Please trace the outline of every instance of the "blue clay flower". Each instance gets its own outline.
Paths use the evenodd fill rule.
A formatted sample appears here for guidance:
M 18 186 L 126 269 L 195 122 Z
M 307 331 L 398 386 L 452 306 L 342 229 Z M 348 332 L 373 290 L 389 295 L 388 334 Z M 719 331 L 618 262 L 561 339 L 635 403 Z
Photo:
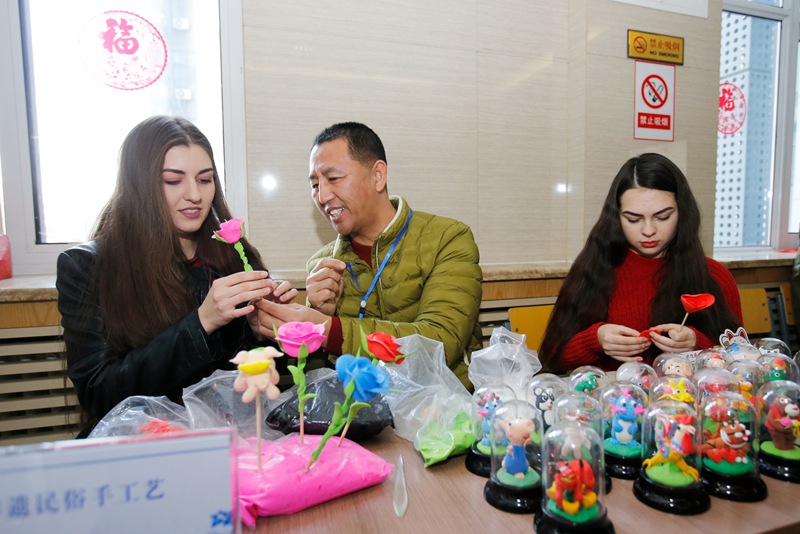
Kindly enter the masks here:
M 361 357 L 346 354 L 339 357 L 336 361 L 335 368 L 342 383 L 346 388 L 352 380 L 354 384 L 353 398 L 360 402 L 366 402 L 377 394 L 385 393 L 390 390 L 390 381 L 385 371 L 373 364 L 369 358 Z

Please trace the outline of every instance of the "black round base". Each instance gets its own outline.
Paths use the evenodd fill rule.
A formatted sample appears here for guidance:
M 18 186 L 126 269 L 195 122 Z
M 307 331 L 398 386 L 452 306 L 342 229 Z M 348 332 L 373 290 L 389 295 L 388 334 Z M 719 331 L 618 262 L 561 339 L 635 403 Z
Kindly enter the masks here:
M 560 518 L 554 517 L 545 512 L 536 515 L 534 519 L 535 533 L 540 534 L 614 534 L 615 530 L 613 524 L 608 517 L 606 512 L 600 517 L 593 521 L 582 523 L 578 523 L 568 522 Z
M 612 491 L 613 487 L 612 482 L 612 478 L 607 474 L 609 473 L 604 473 L 603 476 L 604 477 L 605 493 L 606 495 L 610 493 Z
M 497 509 L 507 512 L 522 514 L 536 514 L 540 513 L 542 494 L 541 485 L 538 484 L 531 488 L 523 489 L 517 489 L 508 487 L 497 483 L 489 479 L 484 488 L 484 496 L 486 501 Z
M 465 463 L 467 470 L 476 475 L 486 478 L 490 477 L 491 469 L 491 457 L 480 452 L 471 447 L 466 454 Z
M 712 470 L 705 468 L 701 470 L 701 481 L 706 492 L 712 496 L 719 498 L 740 502 L 756 502 L 764 500 L 767 496 L 767 489 L 766 485 L 759 475 L 731 477 L 723 475 Z
M 623 457 L 607 453 L 605 455 L 605 470 L 607 476 L 623 479 L 634 480 L 638 477 L 641 467 L 642 462 L 641 457 L 637 456 L 633 457 Z
M 761 450 L 758 456 L 757 462 L 761 473 L 770 477 L 777 479 L 794 483 L 800 483 L 800 461 L 780 458 L 765 452 Z
M 639 477 L 634 481 L 633 490 L 634 494 L 638 500 L 651 507 L 663 512 L 679 515 L 691 515 L 703 513 L 710 508 L 710 498 L 699 482 L 686 487 L 673 488 L 651 481 L 642 471 Z

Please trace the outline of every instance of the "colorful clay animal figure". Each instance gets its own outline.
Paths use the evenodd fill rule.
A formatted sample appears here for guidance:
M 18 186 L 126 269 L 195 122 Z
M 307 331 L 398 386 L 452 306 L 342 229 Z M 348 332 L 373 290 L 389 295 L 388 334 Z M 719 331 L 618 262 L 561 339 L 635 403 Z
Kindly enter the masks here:
M 481 419 L 481 425 L 482 437 L 480 442 L 482 446 L 489 448 L 493 439 L 497 439 L 499 444 L 504 447 L 508 442 L 505 435 L 495 435 L 490 423 L 492 417 L 498 408 L 502 405 L 502 401 L 496 393 L 489 393 L 481 398 L 478 402 L 478 415 Z
M 639 426 L 637 422 L 638 417 L 645 411 L 641 401 L 627 393 L 623 393 L 618 397 L 610 399 L 610 407 L 613 413 L 610 443 L 617 446 L 639 447 L 640 443 L 635 439 L 639 433 Z
M 284 356 L 273 347 L 265 347 L 240 352 L 230 361 L 238 366 L 239 373 L 233 384 L 234 390 L 238 392 L 243 392 L 242 401 L 248 403 L 256 399 L 258 392 L 265 392 L 268 398 L 274 400 L 279 396 L 280 392 L 277 386 L 280 376 L 274 364 L 274 358 Z
M 703 432 L 704 439 L 699 452 L 714 462 L 720 463 L 724 460 L 732 464 L 737 463 L 745 464 L 749 463 L 748 453 L 750 448 L 751 431 L 739 420 L 731 416 L 728 406 L 724 401 L 718 400 L 705 408 L 707 417 L 716 423 L 716 427 L 713 431 L 707 427 Z
M 579 459 L 570 461 L 559 461 L 551 486 L 547 490 L 547 494 L 559 509 L 570 515 L 576 515 L 581 508 L 589 508 L 595 505 L 597 496 L 594 490 L 595 478 L 590 463 L 584 460 Z
M 658 449 L 655 455 L 643 461 L 643 466 L 647 469 L 666 463 L 672 463 L 685 475 L 691 476 L 696 482 L 699 478 L 699 472 L 685 461 L 686 456 L 695 452 L 695 437 L 694 416 L 690 414 L 680 414 L 672 418 L 662 414 L 657 417 L 654 427 L 656 440 Z
M 739 373 L 735 375 L 739 383 L 741 394 L 748 400 L 752 402 L 753 396 L 752 392 L 753 388 L 753 384 L 752 377 L 746 374 Z
M 681 378 L 676 380 L 670 379 L 668 381 L 668 385 L 664 393 L 656 400 L 669 399 L 684 402 L 690 404 L 695 404 L 695 398 L 689 393 L 687 384 L 685 378 Z
M 777 450 L 787 451 L 792 450 L 795 446 L 794 441 L 796 437 L 800 437 L 800 407 L 786 395 L 777 395 L 774 400 L 770 405 L 768 409 L 765 425 L 772 439 L 774 445 Z
M 535 423 L 532 419 L 519 418 L 507 422 L 500 420 L 498 424 L 504 431 L 509 444 L 505 455 L 502 461 L 502 466 L 508 473 L 517 478 L 524 479 L 530 468 L 525 451 L 526 444 L 530 442 L 530 436 L 535 430 Z
M 598 380 L 596 375 L 591 372 L 587 372 L 575 386 L 574 389 L 575 391 L 585 393 L 590 395 L 594 390 L 598 388 Z
M 782 358 L 776 357 L 765 366 L 765 372 L 766 381 L 787 380 L 787 363 Z
M 555 423 L 555 415 L 553 408 L 555 397 L 554 389 L 550 387 L 535 387 L 533 390 L 534 397 L 533 402 L 534 407 L 540 411 L 542 415 L 543 425 L 543 431 L 545 431 Z

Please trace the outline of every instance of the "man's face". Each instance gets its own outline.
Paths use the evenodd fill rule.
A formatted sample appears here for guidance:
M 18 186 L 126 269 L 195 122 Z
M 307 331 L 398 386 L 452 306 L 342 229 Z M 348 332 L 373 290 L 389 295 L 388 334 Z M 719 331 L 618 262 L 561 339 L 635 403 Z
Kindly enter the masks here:
M 340 235 L 349 236 L 355 242 L 372 245 L 372 239 L 384 228 L 373 228 L 377 219 L 374 212 L 377 198 L 385 183 L 374 171 L 378 162 L 370 168 L 351 158 L 347 142 L 343 137 L 314 146 L 310 154 L 309 177 L 313 201 L 318 209 Z

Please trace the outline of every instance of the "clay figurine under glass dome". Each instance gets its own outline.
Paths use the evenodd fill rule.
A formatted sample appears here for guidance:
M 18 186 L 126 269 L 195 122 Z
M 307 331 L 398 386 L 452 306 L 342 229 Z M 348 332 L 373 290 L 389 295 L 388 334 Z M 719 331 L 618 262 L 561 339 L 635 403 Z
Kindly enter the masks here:
M 757 393 L 758 414 L 760 425 L 758 437 L 759 441 L 758 464 L 762 474 L 775 478 L 795 483 L 800 483 L 800 385 L 794 382 L 783 380 L 764 383 Z
M 706 490 L 710 495 L 725 499 L 743 502 L 754 502 L 764 500 L 767 495 L 767 488 L 760 476 L 756 461 L 754 444 L 757 440 L 758 424 L 755 408 L 745 397 L 737 393 L 726 391 L 709 394 L 702 402 L 700 412 L 702 436 L 700 448 L 701 464 L 701 480 Z
M 695 375 L 694 382 L 697 387 L 697 392 L 696 405 L 700 406 L 704 399 L 710 394 L 725 391 L 740 393 L 740 385 L 738 380 L 730 370 L 710 367 L 701 370 Z
M 664 353 L 655 358 L 653 363 L 653 367 L 659 377 L 668 376 L 672 376 L 683 377 L 692 380 L 694 373 L 694 365 L 686 356 L 676 353 Z
M 557 399 L 554 410 L 556 423 L 563 422 L 572 422 L 588 426 L 594 430 L 599 436 L 603 436 L 603 416 L 602 405 L 600 401 L 584 393 L 574 392 L 568 392 Z M 604 482 L 605 493 L 610 493 L 612 489 L 612 479 L 604 472 L 602 475 Z M 566 432 L 573 431 L 568 428 Z
M 492 439 L 491 472 L 484 489 L 484 496 L 487 502 L 500 510 L 516 513 L 538 513 L 541 501 L 541 482 L 539 461 L 532 447 L 533 439 L 541 443 L 541 416 L 539 411 L 526 401 L 511 400 L 498 407 L 490 421 L 495 435 L 503 435 L 503 439 Z
M 694 408 L 683 402 L 665 399 L 655 401 L 648 406 L 643 417 L 643 460 L 639 476 L 635 481 L 633 488 L 635 497 L 650 507 L 665 512 L 682 515 L 700 514 L 710 508 L 710 499 L 700 480 L 698 468 L 698 421 Z
M 650 389 L 658 376 L 653 367 L 645 363 L 641 362 L 632 361 L 621 364 L 617 370 L 615 376 L 615 381 L 619 383 L 632 383 L 640 387 L 649 393 Z
M 726 368 L 733 373 L 739 383 L 740 392 L 748 401 L 753 402 L 754 396 L 765 381 L 763 368 L 758 362 L 747 359 L 741 359 L 730 362 Z
M 757 361 L 762 367 L 764 371 L 764 378 L 765 382 L 782 380 L 788 380 L 796 383 L 800 377 L 800 370 L 795 362 L 789 357 L 780 353 L 768 353 L 760 356 Z
M 683 402 L 695 407 L 698 394 L 696 385 L 689 379 L 679 376 L 662 376 L 656 380 L 651 389 L 650 395 L 651 403 L 658 400 L 671 400 Z
M 711 348 L 700 351 L 695 358 L 695 374 L 700 371 L 707 368 L 726 368 L 728 364 L 734 361 L 724 349 L 718 348 Z
M 547 373 L 541 373 L 536 375 L 530 380 L 526 386 L 526 400 L 539 410 L 542 415 L 543 429 L 543 433 L 547 431 L 555 422 L 555 415 L 554 408 L 556 399 L 567 392 L 567 386 L 566 382 L 555 374 Z
M 570 374 L 568 380 L 568 389 L 572 392 L 584 393 L 600 401 L 603 390 L 610 382 L 605 372 L 596 366 L 586 365 L 574 369 Z
M 617 382 L 607 386 L 603 394 L 603 407 L 605 436 L 603 442 L 605 453 L 605 469 L 607 474 L 614 477 L 633 480 L 637 477 L 641 466 L 641 417 L 648 403 L 648 396 L 642 388 L 633 384 Z
M 542 485 L 544 489 L 540 513 L 534 519 L 535 530 L 539 534 L 574 533 L 614 533 L 614 528 L 606 512 L 604 485 L 602 481 L 604 471 L 602 442 L 599 434 L 589 426 L 568 421 L 562 421 L 552 426 L 544 436 L 542 446 Z
M 486 384 L 475 391 L 472 398 L 472 423 L 474 442 L 466 454 L 465 463 L 468 470 L 474 474 L 484 477 L 489 477 L 491 470 L 491 455 L 493 438 L 501 440 L 500 446 L 507 446 L 505 433 L 495 434 L 490 424 L 491 418 L 499 407 L 512 400 L 516 400 L 514 392 L 509 386 L 502 384 Z

